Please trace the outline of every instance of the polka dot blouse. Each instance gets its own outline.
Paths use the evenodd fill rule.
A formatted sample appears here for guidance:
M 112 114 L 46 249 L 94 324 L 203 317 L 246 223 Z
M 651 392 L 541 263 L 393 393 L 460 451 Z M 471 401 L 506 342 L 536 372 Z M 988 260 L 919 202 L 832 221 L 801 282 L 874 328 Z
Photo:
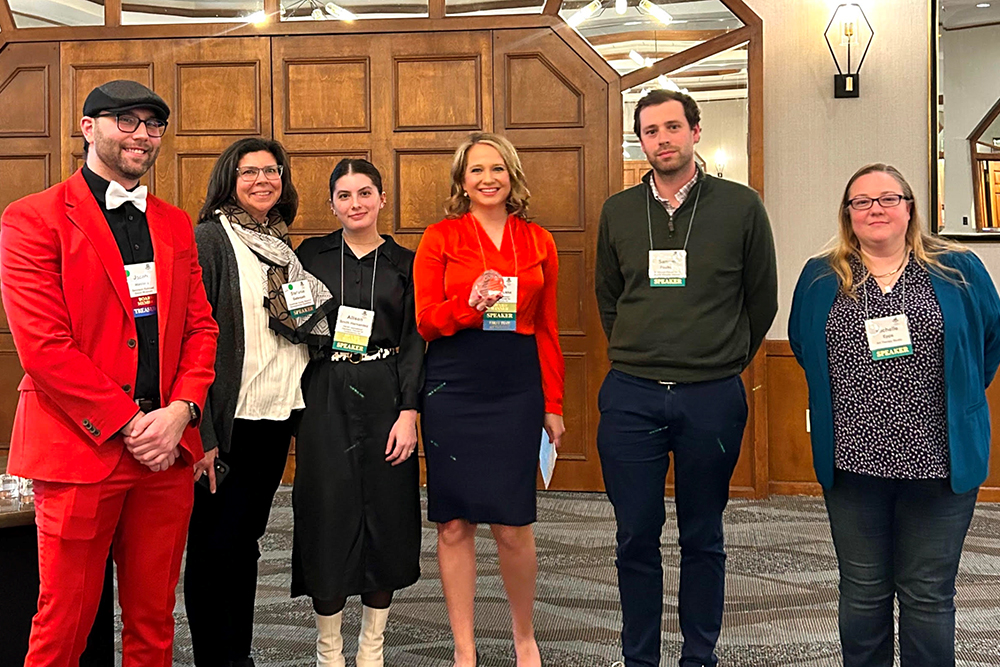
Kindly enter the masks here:
M 948 478 L 950 474 L 944 377 L 944 338 L 942 314 L 927 271 L 914 260 L 911 253 L 910 260 L 892 290 L 884 294 L 873 278 L 864 279 L 866 272 L 861 260 L 851 257 L 851 263 L 858 295 L 856 300 L 839 291 L 829 314 L 826 335 L 833 404 L 835 455 L 835 468 L 849 472 L 885 478 L 906 479 Z M 865 332 L 865 292 L 867 296 L 868 318 L 879 318 L 906 313 L 914 354 L 876 361 L 872 359 Z

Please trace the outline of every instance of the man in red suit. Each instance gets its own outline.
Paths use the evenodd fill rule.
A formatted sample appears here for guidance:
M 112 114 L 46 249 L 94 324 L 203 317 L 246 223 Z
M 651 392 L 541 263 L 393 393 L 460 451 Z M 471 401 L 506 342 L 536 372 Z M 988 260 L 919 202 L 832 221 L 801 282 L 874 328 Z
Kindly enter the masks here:
M 193 501 L 193 476 L 201 475 L 203 451 L 197 424 L 213 375 L 217 330 L 205 295 L 190 220 L 185 212 L 150 195 L 137 183 L 155 162 L 169 114 L 167 103 L 149 89 L 133 81 L 112 81 L 91 91 L 84 104 L 81 125 L 87 164 L 65 182 L 12 203 L 3 213 L 0 237 L 0 275 L 4 308 L 25 375 L 13 426 L 8 473 L 35 479 L 40 579 L 38 610 L 33 620 L 26 666 L 73 667 L 78 663 L 98 606 L 109 548 L 117 564 L 124 667 L 172 665 L 174 595 Z

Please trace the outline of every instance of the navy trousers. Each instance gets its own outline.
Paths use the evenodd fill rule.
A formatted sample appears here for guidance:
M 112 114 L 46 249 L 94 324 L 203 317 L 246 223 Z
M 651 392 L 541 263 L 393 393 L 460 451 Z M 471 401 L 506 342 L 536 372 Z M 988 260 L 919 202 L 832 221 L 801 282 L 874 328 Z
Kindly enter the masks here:
M 626 667 L 656 667 L 660 665 L 663 577 L 660 537 L 665 520 L 664 490 L 669 464 L 668 453 L 673 453 L 675 469 L 675 499 L 681 557 L 678 614 L 684 640 L 679 664 L 684 667 L 718 664 L 714 649 L 720 633 L 724 600 L 725 560 L 722 515 L 729 498 L 729 483 L 738 458 L 747 416 L 746 392 L 739 376 L 698 383 L 665 384 L 610 370 L 599 393 L 600 423 L 598 433 L 598 447 L 608 496 L 614 507 L 617 526 L 617 566 L 623 618 L 622 643 Z

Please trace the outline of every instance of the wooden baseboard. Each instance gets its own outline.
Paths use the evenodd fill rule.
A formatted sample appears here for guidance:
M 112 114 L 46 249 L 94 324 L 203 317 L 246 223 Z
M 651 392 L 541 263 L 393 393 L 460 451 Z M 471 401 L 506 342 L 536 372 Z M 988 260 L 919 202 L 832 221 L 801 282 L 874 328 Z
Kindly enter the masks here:
M 768 486 L 769 494 L 774 495 L 797 495 L 818 496 L 822 495 L 822 486 L 817 482 L 803 482 L 769 481 Z

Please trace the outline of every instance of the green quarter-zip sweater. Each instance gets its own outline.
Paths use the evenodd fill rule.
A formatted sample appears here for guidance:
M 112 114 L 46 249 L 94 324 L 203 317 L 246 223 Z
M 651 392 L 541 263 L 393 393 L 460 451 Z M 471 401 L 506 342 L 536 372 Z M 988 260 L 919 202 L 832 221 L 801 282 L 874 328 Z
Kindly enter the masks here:
M 698 382 L 738 375 L 751 362 L 777 312 L 777 273 L 773 238 L 766 212 L 758 194 L 748 187 L 699 172 L 698 182 L 672 217 L 653 197 L 650 188 L 651 170 L 637 185 L 612 196 L 603 205 L 598 232 L 595 279 L 597 300 L 604 330 L 609 342 L 608 355 L 615 369 L 637 377 L 674 382 Z M 648 272 L 651 229 L 653 250 L 676 250 L 683 249 L 690 225 L 685 287 L 651 287 Z

